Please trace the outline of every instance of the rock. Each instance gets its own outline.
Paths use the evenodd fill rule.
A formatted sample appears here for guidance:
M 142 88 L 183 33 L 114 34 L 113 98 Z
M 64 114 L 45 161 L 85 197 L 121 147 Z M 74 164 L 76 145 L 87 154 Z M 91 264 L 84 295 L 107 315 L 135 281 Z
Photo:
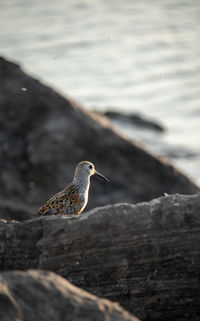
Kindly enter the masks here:
M 192 194 L 198 192 L 199 188 L 176 169 L 165 161 L 157 159 L 132 142 L 122 137 L 115 131 L 107 118 L 88 111 L 72 101 L 63 97 L 48 87 L 24 73 L 19 66 L 0 58 L 0 65 L 0 183 L 1 187 L 0 200 L 0 217 L 7 218 L 23 219 L 35 213 L 37 209 L 53 195 L 63 189 L 72 179 L 75 167 L 79 161 L 84 160 L 92 161 L 98 170 L 111 180 L 110 185 L 92 178 L 91 191 L 87 209 L 97 206 L 119 202 L 132 202 L 147 201 L 153 198 L 160 196 L 165 192 L 169 194 L 176 193 Z
M 98 298 L 72 285 L 68 281 L 53 273 L 44 271 L 29 270 L 25 272 L 16 271 L 12 272 L 5 272 L 0 275 L 0 320 L 3 321 L 33 321 L 37 320 L 44 321 L 94 321 L 105 321 L 110 320 L 117 321 L 140 321 L 123 309 L 116 303 L 111 302 L 108 300 Z
M 149 119 L 145 119 L 145 118 L 137 114 L 124 114 L 119 112 L 113 111 L 109 111 L 109 110 L 104 113 L 105 117 L 106 115 L 109 119 L 113 120 L 117 120 L 124 123 L 130 123 L 134 126 L 141 127 L 144 129 L 149 129 L 161 132 L 165 132 L 165 128 L 160 124 L 154 121 Z
M 127 204 L 117 204 L 94 209 L 79 216 L 49 216 L 23 222 L 9 221 L 2 220 L 0 226 L 0 270 L 36 268 L 53 271 L 66 278 L 75 285 L 80 287 L 98 296 L 116 301 L 142 320 L 166 321 L 170 320 L 183 321 L 193 320 L 198 321 L 200 313 L 199 297 L 200 259 L 199 253 L 200 235 L 200 194 L 188 196 L 180 195 L 174 195 L 163 197 L 135 205 Z

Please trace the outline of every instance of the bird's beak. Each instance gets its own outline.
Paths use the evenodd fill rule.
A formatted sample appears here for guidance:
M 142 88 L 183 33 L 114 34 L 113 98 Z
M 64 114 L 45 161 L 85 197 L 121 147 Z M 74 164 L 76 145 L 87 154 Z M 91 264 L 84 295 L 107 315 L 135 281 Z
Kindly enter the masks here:
M 102 178 L 108 182 L 110 181 L 103 175 L 97 171 L 95 170 L 94 174 Z

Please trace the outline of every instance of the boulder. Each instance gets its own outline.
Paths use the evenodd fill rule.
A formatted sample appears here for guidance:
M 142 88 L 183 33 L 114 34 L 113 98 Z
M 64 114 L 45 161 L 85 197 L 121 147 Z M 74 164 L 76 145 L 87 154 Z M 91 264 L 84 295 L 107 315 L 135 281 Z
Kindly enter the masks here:
M 51 272 L 43 271 L 30 270 L 25 272 L 16 271 L 12 272 L 5 272 L 0 274 L 0 321 L 37 321 L 95 321 L 140 321 L 117 304 L 105 299 L 101 299 L 89 293 L 74 286 L 61 277 Z
M 84 289 L 95 295 L 116 301 L 129 311 L 143 320 L 166 321 L 170 320 L 183 321 L 199 321 L 200 309 L 199 300 L 200 258 L 199 254 L 200 234 L 200 194 L 188 196 L 184 195 L 171 195 L 135 205 L 127 204 L 110 205 L 94 209 L 79 216 L 48 216 L 22 222 L 0 220 L 0 270 L 38 268 L 44 270 L 50 270 L 66 278 L 75 285 Z
M 97 169 L 110 179 L 110 185 L 92 178 L 91 191 L 87 209 L 98 206 L 119 202 L 132 202 L 147 201 L 167 193 L 178 193 L 191 194 L 196 193 L 200 190 L 195 184 L 164 160 L 157 159 L 137 145 L 123 137 L 114 129 L 107 118 L 85 109 L 73 101 L 62 96 L 52 89 L 24 73 L 18 65 L 1 58 L 0 63 L 0 181 L 1 188 L 0 199 L 0 217 L 4 218 L 23 219 L 31 215 L 54 194 L 62 189 L 72 180 L 75 167 L 80 160 L 88 160 L 94 162 Z

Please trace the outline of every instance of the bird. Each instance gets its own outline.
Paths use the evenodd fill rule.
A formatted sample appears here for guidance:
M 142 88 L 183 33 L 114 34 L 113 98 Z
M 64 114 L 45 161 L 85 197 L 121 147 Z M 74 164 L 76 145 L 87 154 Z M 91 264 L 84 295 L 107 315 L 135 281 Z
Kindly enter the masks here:
M 65 214 L 69 215 L 76 214 L 80 215 L 83 211 L 87 204 L 88 200 L 88 196 L 90 184 L 90 178 L 92 175 L 96 175 L 100 177 L 109 182 L 107 178 L 96 170 L 94 164 L 88 161 L 81 161 L 76 167 L 74 177 L 72 182 L 68 185 L 67 185 L 65 189 L 61 191 L 56 194 L 51 198 L 37 211 L 36 216 L 42 216 L 54 214 Z

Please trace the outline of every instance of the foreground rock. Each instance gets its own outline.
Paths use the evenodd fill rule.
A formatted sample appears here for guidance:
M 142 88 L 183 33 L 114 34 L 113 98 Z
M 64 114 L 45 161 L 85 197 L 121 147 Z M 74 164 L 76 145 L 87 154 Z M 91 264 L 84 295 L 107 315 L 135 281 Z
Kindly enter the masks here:
M 26 272 L 7 272 L 0 274 L 0 321 L 36 321 L 34 320 L 42 321 L 107 321 L 138 321 L 138 319 L 134 317 L 126 311 L 121 308 L 117 303 L 113 303 L 107 300 L 98 298 L 74 286 L 67 281 L 55 274 L 50 272 L 30 270 Z
M 118 302 L 125 308 L 143 320 L 162 321 L 174 320 L 186 321 L 190 320 L 199 321 L 200 310 L 199 299 L 200 258 L 199 254 L 200 234 L 200 195 L 184 196 L 173 195 L 156 199 L 148 203 L 143 203 L 136 205 L 122 204 L 98 208 L 79 216 L 56 216 L 42 217 L 22 223 L 13 221 L 2 221 L 0 225 L 0 270 L 15 269 L 39 268 L 53 271 L 68 279 L 72 283 L 100 297 L 105 297 Z
M 72 101 L 63 97 L 48 87 L 27 75 L 17 65 L 0 58 L 0 146 L 0 184 L 1 188 L 0 199 L 0 217 L 22 219 L 32 214 L 48 199 L 55 193 L 63 189 L 72 179 L 76 164 L 82 160 L 89 160 L 95 163 L 97 169 L 110 179 L 111 183 L 109 184 L 93 179 L 88 205 L 88 209 L 92 207 L 119 202 L 131 202 L 146 201 L 164 194 L 164 192 L 173 194 L 177 192 L 190 194 L 198 192 L 199 188 L 169 164 L 155 158 L 136 145 L 120 136 L 113 130 L 108 119 L 87 111 Z

